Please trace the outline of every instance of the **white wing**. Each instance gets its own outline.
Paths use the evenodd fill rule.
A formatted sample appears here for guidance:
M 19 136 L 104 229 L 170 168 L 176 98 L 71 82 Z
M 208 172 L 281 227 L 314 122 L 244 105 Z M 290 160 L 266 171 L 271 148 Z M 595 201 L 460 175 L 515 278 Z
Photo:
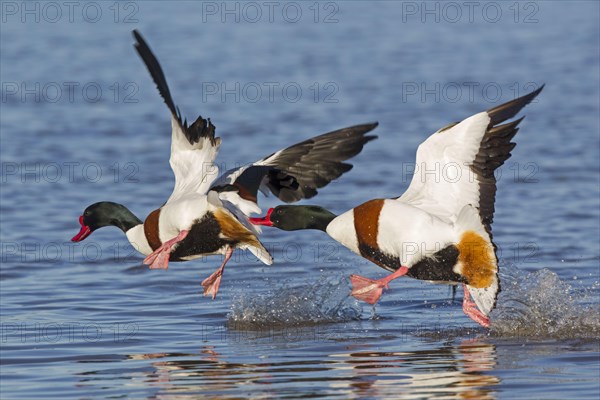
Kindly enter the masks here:
M 172 136 L 170 164 L 175 176 L 175 187 L 167 203 L 178 199 L 188 193 L 195 193 L 206 194 L 213 181 L 217 178 L 219 170 L 214 161 L 217 155 L 221 142 L 220 138 L 214 136 L 215 129 L 210 120 L 205 120 L 200 117 L 190 127 L 186 127 L 186 123 L 181 124 L 173 115 L 172 120 Z M 195 133 L 194 128 L 200 131 Z
M 491 234 L 491 224 L 493 220 L 496 185 L 494 171 L 508 159 L 515 144 L 510 141 L 519 130 L 518 126 L 522 118 L 503 124 L 503 122 L 516 116 L 520 110 L 533 100 L 543 90 L 543 86 L 526 95 L 470 117 L 459 123 L 452 124 L 439 130 L 420 145 L 417 151 L 415 170 L 410 186 L 398 200 L 418 207 L 440 218 L 450 221 L 454 219 L 467 204 L 476 208 L 487 231 Z
M 437 216 L 448 220 L 453 216 L 457 215 L 464 205 L 469 204 L 479 207 L 479 185 L 470 167 L 479 149 L 481 141 L 490 122 L 490 117 L 484 112 L 475 115 L 446 130 L 436 132 L 418 147 L 414 174 L 408 189 L 398 200 L 416 206 Z
M 215 128 L 210 119 L 206 120 L 200 116 L 194 123 L 188 126 L 187 121 L 182 119 L 179 110 L 174 104 L 162 69 L 157 59 L 139 32 L 134 29 L 133 34 L 137 42 L 135 47 L 151 75 L 159 91 L 171 113 L 172 136 L 170 164 L 175 176 L 175 186 L 173 192 L 167 201 L 169 203 L 181 198 L 186 194 L 191 193 L 205 194 L 218 175 L 218 168 L 214 163 L 221 141 L 215 137 Z

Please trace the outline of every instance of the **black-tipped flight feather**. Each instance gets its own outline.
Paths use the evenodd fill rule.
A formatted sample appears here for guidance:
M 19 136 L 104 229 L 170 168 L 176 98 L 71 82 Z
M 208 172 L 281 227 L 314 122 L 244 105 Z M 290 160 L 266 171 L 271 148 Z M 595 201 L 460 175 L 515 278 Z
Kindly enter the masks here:
M 495 170 L 499 167 L 511 156 L 511 152 L 515 145 L 511 140 L 519 130 L 518 126 L 524 117 L 505 123 L 509 119 L 513 118 L 543 90 L 543 86 L 523 96 L 497 106 L 462 121 L 450 124 L 439 130 L 420 145 L 417 152 L 416 171 L 410 186 L 399 199 L 443 215 L 457 215 L 463 206 L 470 204 L 478 208 L 483 224 L 491 236 L 491 225 L 493 221 L 496 186 Z M 458 167 L 458 176 L 445 176 Z M 474 125 L 486 123 L 484 131 Z M 474 152 L 469 149 L 474 145 L 478 150 Z
M 513 121 L 503 124 L 502 123 L 516 116 L 523 108 L 537 97 L 545 86 L 541 85 L 537 90 L 518 98 L 495 107 L 487 111 L 490 118 L 490 123 L 481 141 L 479 150 L 471 166 L 472 171 L 476 174 L 479 184 L 479 213 L 487 232 L 491 235 L 491 227 L 495 210 L 496 178 L 494 172 L 499 167 L 511 156 L 511 152 L 517 143 L 510 142 L 519 130 L 518 126 L 525 117 L 524 116 Z
M 214 145 L 215 143 L 215 128 L 209 119 L 205 119 L 199 116 L 193 124 L 188 127 L 187 120 L 183 118 L 178 107 L 175 104 L 173 100 L 163 71 L 157 59 L 142 36 L 137 30 L 133 30 L 133 35 L 137 42 L 134 46 L 145 64 L 160 94 L 164 100 L 174 119 L 178 122 L 179 126 L 190 144 L 198 143 L 203 138 L 209 138 Z
M 351 169 L 353 165 L 343 162 L 359 153 L 367 142 L 374 140 L 376 136 L 366 134 L 378 126 L 377 122 L 349 127 L 323 134 L 296 144 L 272 154 L 252 164 L 240 168 L 226 171 L 212 187 L 216 191 L 237 190 L 242 198 L 255 202 L 259 190 L 264 192 L 270 191 L 281 200 L 287 203 L 314 197 L 317 193 L 317 189 L 323 187 Z

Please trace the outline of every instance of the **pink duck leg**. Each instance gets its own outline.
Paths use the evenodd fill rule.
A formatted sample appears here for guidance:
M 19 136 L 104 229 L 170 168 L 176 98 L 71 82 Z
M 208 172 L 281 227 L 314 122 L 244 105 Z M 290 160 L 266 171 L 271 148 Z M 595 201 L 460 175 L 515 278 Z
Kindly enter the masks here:
M 408 273 L 408 267 L 401 266 L 398 270 L 384 278 L 377 280 L 373 280 L 357 275 L 351 275 L 350 278 L 352 285 L 352 290 L 351 295 L 358 299 L 366 302 L 370 304 L 375 304 L 379 299 L 382 294 L 383 288 L 388 289 L 389 282 Z
M 463 310 L 465 314 L 473 320 L 478 323 L 482 326 L 487 328 L 490 326 L 490 322 L 489 318 L 480 311 L 477 306 L 475 302 L 472 301 L 467 285 L 463 285 L 464 292 L 463 303 Z
M 173 246 L 177 243 L 181 241 L 188 235 L 189 231 L 183 229 L 176 237 L 164 243 L 157 249 L 145 258 L 143 262 L 144 264 L 149 265 L 149 268 L 154 269 L 167 269 L 169 261 L 170 253 Z
M 225 258 L 221 266 L 212 274 L 201 283 L 204 289 L 204 296 L 212 295 L 212 299 L 215 299 L 220 286 L 221 281 L 225 265 L 228 262 L 232 255 L 234 250 L 232 247 L 227 247 L 226 251 Z

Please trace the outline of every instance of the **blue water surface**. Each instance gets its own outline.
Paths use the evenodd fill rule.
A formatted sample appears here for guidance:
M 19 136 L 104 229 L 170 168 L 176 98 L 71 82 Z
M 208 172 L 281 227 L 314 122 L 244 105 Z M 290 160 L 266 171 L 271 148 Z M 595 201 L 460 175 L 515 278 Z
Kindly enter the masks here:
M 592 1 L 455 2 L 163 2 L 3 2 L 0 28 L 1 134 L 1 398 L 183 398 L 196 395 L 218 398 L 260 397 L 419 398 L 598 398 L 600 394 L 600 230 L 599 3 Z M 382 278 L 385 272 L 315 231 L 289 233 L 266 229 L 262 238 L 276 260 L 274 266 L 265 266 L 248 253 L 237 251 L 227 268 L 217 300 L 204 299 L 200 282 L 222 262 L 218 257 L 171 265 L 167 271 L 147 269 L 118 229 L 102 229 L 80 244 L 68 241 L 79 230 L 78 218 L 87 205 L 104 199 L 123 203 L 142 218 L 166 201 L 174 184 L 169 164 L 170 117 L 134 48 L 131 29 L 141 30 L 163 65 L 175 101 L 189 120 L 210 116 L 223 140 L 219 162 L 222 170 L 260 158 L 297 141 L 352 124 L 379 121 L 376 140 L 351 162 L 356 166 L 310 201 L 340 213 L 371 198 L 400 196 L 410 182 L 416 148 L 428 135 L 443 126 L 547 84 L 539 98 L 527 107 L 512 157 L 499 171 L 494 233 L 500 256 L 503 288 L 490 332 L 478 327 L 462 313 L 460 294 L 453 303 L 449 287 L 408 279 L 395 281 L 375 309 L 348 298 L 350 273 Z M 279 203 L 273 197 L 259 199 L 264 210 Z

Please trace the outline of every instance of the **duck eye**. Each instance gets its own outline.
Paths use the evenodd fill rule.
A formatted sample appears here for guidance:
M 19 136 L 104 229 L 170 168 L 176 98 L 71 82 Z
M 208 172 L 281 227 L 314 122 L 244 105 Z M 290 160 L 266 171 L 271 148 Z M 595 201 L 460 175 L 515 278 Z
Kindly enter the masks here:
M 89 216 L 91 213 L 89 211 L 85 211 L 84 214 L 84 216 Z

